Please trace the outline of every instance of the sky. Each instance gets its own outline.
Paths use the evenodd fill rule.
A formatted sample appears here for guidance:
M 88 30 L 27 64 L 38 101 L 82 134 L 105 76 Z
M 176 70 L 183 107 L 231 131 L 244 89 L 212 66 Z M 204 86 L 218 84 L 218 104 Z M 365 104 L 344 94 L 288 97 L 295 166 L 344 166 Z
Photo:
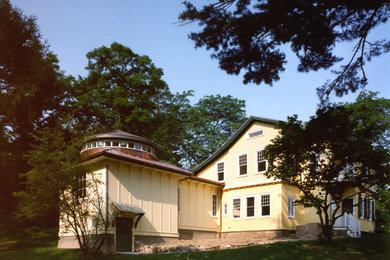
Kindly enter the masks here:
M 271 86 L 263 84 L 242 84 L 242 75 L 229 75 L 218 67 L 218 61 L 210 58 L 211 53 L 202 48 L 194 49 L 194 42 L 188 39 L 188 33 L 199 30 L 196 24 L 183 25 L 178 23 L 177 17 L 184 7 L 180 0 L 145 0 L 141 1 L 129 0 L 11 0 L 12 4 L 20 8 L 25 15 L 35 15 L 43 38 L 50 44 L 50 50 L 58 56 L 60 68 L 68 75 L 77 76 L 86 76 L 87 53 L 96 48 L 116 42 L 129 47 L 138 55 L 148 55 L 156 66 L 164 70 L 164 79 L 173 93 L 194 90 L 196 95 L 190 100 L 194 103 L 206 95 L 229 95 L 246 101 L 247 116 L 251 115 L 275 119 L 284 120 L 290 115 L 297 114 L 300 119 L 305 121 L 315 114 L 318 101 L 315 89 L 320 86 L 328 79 L 335 78 L 328 69 L 315 72 L 303 73 L 297 72 L 298 60 L 292 52 L 288 52 L 286 70 L 280 75 L 280 79 Z M 390 98 L 390 54 L 388 53 L 372 60 L 365 68 L 369 83 L 366 89 L 379 92 L 381 97 Z M 379 27 L 368 36 L 369 40 L 381 39 L 390 35 L 390 23 Z M 344 44 L 336 48 L 336 53 L 348 59 L 352 53 L 353 44 Z M 345 97 L 332 100 L 336 102 L 352 102 L 358 94 L 351 94 Z

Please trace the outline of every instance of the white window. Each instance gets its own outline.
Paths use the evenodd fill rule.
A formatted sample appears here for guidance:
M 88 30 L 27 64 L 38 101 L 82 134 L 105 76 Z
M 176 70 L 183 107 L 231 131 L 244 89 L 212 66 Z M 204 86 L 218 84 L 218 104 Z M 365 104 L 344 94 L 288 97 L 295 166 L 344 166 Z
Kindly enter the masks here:
M 291 196 L 288 196 L 288 217 L 293 218 L 295 218 L 295 198 Z
M 257 173 L 262 173 L 266 172 L 267 168 L 267 160 L 265 160 L 264 154 L 264 150 L 260 150 L 256 152 L 256 165 Z
M 248 218 L 255 218 L 255 200 L 255 196 L 251 196 L 253 195 L 246 197 L 246 211 L 245 217 Z
M 217 162 L 217 180 L 220 181 L 224 181 L 225 163 L 223 162 Z
M 271 215 L 271 209 L 270 207 L 271 203 L 270 194 L 260 194 L 260 200 L 259 198 L 260 204 L 259 203 L 260 209 L 260 213 L 259 213 L 261 217 L 267 217 Z
M 256 130 L 249 132 L 248 133 L 248 138 L 247 136 L 248 140 L 250 138 L 259 137 L 257 136 L 262 136 L 264 134 L 264 130 L 262 129 L 256 129 Z
M 232 218 L 235 219 L 240 219 L 241 217 L 241 198 L 233 198 L 232 201 Z
M 227 216 L 228 214 L 228 203 L 224 202 L 226 203 L 223 203 L 223 216 Z
M 217 216 L 218 203 L 217 199 L 217 195 L 215 194 L 213 194 L 212 197 L 212 216 L 215 216 L 213 217 Z
M 238 159 L 239 163 L 239 176 L 247 175 L 247 154 L 241 154 L 243 155 L 239 155 Z

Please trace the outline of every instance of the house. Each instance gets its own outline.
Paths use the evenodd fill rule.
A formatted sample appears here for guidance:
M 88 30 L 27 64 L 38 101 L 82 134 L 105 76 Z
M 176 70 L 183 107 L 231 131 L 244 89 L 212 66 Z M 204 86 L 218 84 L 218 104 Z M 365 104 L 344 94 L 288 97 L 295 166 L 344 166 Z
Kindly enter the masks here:
M 281 181 L 267 178 L 264 174 L 267 169 L 267 162 L 263 156 L 263 150 L 278 133 L 275 129 L 276 120 L 257 117 L 250 117 L 221 148 L 191 171 L 158 160 L 156 154 L 157 146 L 152 142 L 144 138 L 120 131 L 91 136 L 82 148 L 81 157 L 93 166 L 92 175 L 99 176 L 103 186 L 106 208 L 105 217 L 113 223 L 108 229 L 110 245 L 117 252 L 134 251 L 134 241 L 140 241 L 144 243 L 159 242 L 179 239 L 244 237 L 267 238 L 284 236 L 295 232 L 298 228 L 320 222 L 314 209 L 295 206 L 294 201 L 301 196 L 300 190 Z M 342 209 L 348 213 L 336 223 L 335 228 L 345 230 L 351 235 L 358 235 L 362 231 L 371 233 L 374 229 L 373 214 L 374 200 L 353 195 L 347 200 Z M 64 248 L 77 247 L 77 242 L 71 232 L 60 229 L 60 238 L 58 246 Z M 347 198 L 353 191 L 353 187 L 345 190 Z M 352 205 L 359 201 L 358 207 Z

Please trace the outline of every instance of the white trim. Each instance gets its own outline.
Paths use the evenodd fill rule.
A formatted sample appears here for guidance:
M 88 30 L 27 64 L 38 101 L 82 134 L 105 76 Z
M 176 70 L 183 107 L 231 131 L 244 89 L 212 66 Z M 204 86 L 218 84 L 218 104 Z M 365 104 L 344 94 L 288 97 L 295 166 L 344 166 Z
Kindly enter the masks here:
M 295 197 L 291 196 L 288 196 L 287 203 L 287 210 L 288 208 L 287 212 L 288 218 L 295 218 Z M 292 214 L 289 214 L 289 210 L 290 204 L 289 206 L 290 200 L 292 200 Z
M 248 157 L 248 153 L 246 152 L 247 153 L 242 153 L 237 155 L 237 177 L 241 177 L 248 176 L 248 163 L 249 159 Z M 240 175 L 240 164 L 239 157 L 243 155 L 246 155 L 246 163 L 247 169 L 245 170 L 247 170 L 246 174 Z
M 222 215 L 224 216 L 228 216 L 228 203 L 227 202 L 223 202 Z M 226 208 L 226 212 L 225 214 L 225 210 Z
M 244 217 L 246 219 L 252 219 L 256 218 L 256 202 L 257 204 L 256 195 L 254 194 L 250 194 L 252 195 L 246 195 L 245 198 L 245 207 L 244 214 L 245 212 Z M 247 215 L 247 206 L 248 208 L 247 202 L 247 198 L 254 198 L 254 216 L 250 216 L 249 218 Z
M 212 217 L 217 217 L 218 215 L 218 195 L 215 193 L 213 193 L 212 196 Z M 214 208 L 214 195 L 216 198 L 216 206 L 215 215 L 213 214 Z
M 240 220 L 242 217 L 242 200 L 240 196 L 235 196 L 237 197 L 232 197 L 231 200 L 231 219 L 234 220 Z M 240 201 L 240 217 L 238 218 L 234 218 L 234 214 L 233 213 L 234 209 L 234 205 L 233 201 L 236 199 L 239 199 Z
M 263 151 L 265 150 L 264 148 L 262 149 L 256 150 L 255 153 L 255 174 L 261 174 L 266 172 L 268 168 L 268 160 L 265 160 L 266 164 L 266 170 L 264 171 L 258 172 L 258 153 L 259 151 Z
M 264 128 L 258 128 L 249 132 L 247 132 L 246 139 L 251 139 L 259 137 L 264 136 Z M 250 134 L 258 132 L 258 131 L 262 131 L 261 135 L 253 136 L 255 137 L 250 137 Z
M 259 218 L 268 218 L 272 216 L 272 205 L 271 207 L 272 203 L 272 198 L 271 193 L 267 192 L 263 193 L 259 193 Z M 263 216 L 262 211 L 262 196 L 264 195 L 269 195 L 269 200 L 270 214 L 268 215 Z
M 215 169 L 216 181 L 219 182 L 224 183 L 226 179 L 226 164 L 225 160 L 223 160 L 215 162 Z M 219 181 L 218 178 L 218 165 L 219 163 L 223 163 L 224 167 L 224 177 L 222 181 Z

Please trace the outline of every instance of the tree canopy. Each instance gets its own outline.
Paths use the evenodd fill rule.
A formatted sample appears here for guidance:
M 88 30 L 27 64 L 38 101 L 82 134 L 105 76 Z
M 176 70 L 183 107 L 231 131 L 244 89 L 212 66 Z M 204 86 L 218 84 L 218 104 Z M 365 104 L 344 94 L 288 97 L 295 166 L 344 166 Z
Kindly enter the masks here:
M 32 134 L 46 126 L 52 125 L 57 112 L 66 94 L 66 89 L 68 85 L 68 80 L 59 69 L 57 57 L 49 49 L 47 44 L 42 39 L 34 16 L 25 16 L 21 10 L 12 6 L 8 0 L 0 0 L 0 148 L 0 174 L 1 178 L 0 187 L 0 210 L 10 211 L 15 204 L 13 199 L 12 192 L 19 190 L 22 185 L 18 177 L 18 173 L 25 173 L 30 169 L 24 155 L 26 151 L 30 150 L 32 145 L 35 141 Z M 7 211 L 4 215 L 11 216 Z
M 374 93 L 367 93 L 361 95 L 357 103 L 328 107 L 321 109 L 305 124 L 298 120 L 296 116 L 290 117 L 287 122 L 281 122 L 276 126 L 280 133 L 266 148 L 265 156 L 269 166 L 266 176 L 279 179 L 297 187 L 302 191 L 303 196 L 296 202 L 306 207 L 314 207 L 318 213 L 323 229 L 324 238 L 331 239 L 334 222 L 337 218 L 335 209 L 330 216 L 329 207 L 334 204 L 339 208 L 341 202 L 345 199 L 344 192 L 347 187 L 358 188 L 358 192 L 374 196 L 376 191 L 371 188 L 379 188 L 389 184 L 390 180 L 389 172 L 390 168 L 390 151 L 388 144 L 390 140 L 387 138 L 387 146 L 378 141 L 378 135 L 382 135 L 383 126 L 389 127 L 389 115 L 386 111 L 390 108 L 390 104 L 382 99 L 376 99 Z M 373 110 L 377 111 L 375 120 L 371 120 L 370 116 Z
M 198 8 L 188 1 L 183 2 L 187 9 L 180 14 L 179 19 L 183 22 L 197 22 L 202 29 L 198 32 L 192 32 L 189 36 L 195 43 L 195 47 L 203 47 L 213 51 L 212 58 L 219 60 L 219 66 L 229 74 L 238 74 L 244 69 L 244 83 L 252 82 L 258 84 L 263 82 L 270 85 L 280 79 L 280 73 L 285 70 L 286 54 L 282 47 L 288 44 L 299 59 L 298 71 L 303 72 L 313 71 L 329 68 L 343 59 L 334 55 L 334 47 L 342 42 L 357 41 L 356 45 L 349 60 L 336 73 L 336 79 L 323 85 L 318 91 L 321 98 L 325 99 L 333 90 L 337 96 L 341 96 L 351 91 L 353 92 L 365 85 L 367 80 L 364 70 L 364 64 L 372 58 L 390 50 L 390 40 L 368 40 L 368 34 L 377 26 L 386 22 L 390 14 L 390 4 L 385 0 L 368 0 L 350 1 L 337 0 L 331 1 L 315 0 L 303 1 L 299 0 L 283 1 L 216 0 Z
M 239 127 L 246 120 L 245 101 L 234 98 L 232 96 L 210 95 L 201 99 L 193 106 L 188 108 L 186 112 L 185 131 L 185 135 L 182 147 L 180 150 L 181 162 L 188 167 L 192 167 L 206 159 L 220 147 Z

